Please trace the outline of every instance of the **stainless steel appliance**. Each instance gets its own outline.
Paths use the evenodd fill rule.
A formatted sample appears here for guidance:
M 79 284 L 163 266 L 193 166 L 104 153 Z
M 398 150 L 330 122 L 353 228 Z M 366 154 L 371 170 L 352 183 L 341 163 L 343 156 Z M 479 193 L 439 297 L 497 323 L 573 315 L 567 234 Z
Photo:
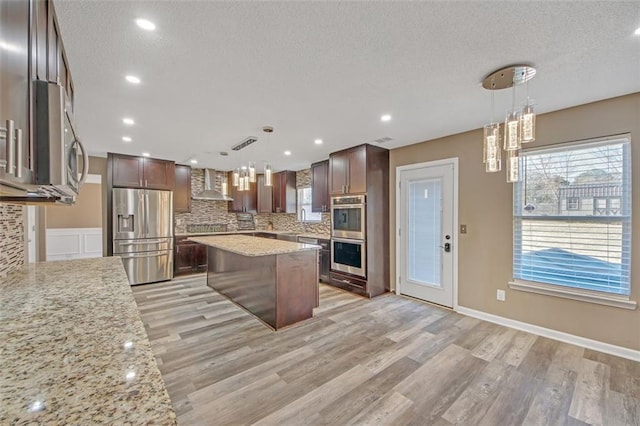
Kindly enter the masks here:
M 331 238 L 331 269 L 347 273 L 366 278 L 366 244 L 364 240 L 357 240 L 338 238 Z
M 21 141 L 27 129 L 17 129 L 12 119 L 6 119 L 6 126 L 2 132 L 5 146 L 4 159 L 0 159 L 0 201 L 8 201 L 32 203 L 51 202 L 66 204 L 73 204 L 78 193 L 87 176 L 88 168 L 88 154 L 81 142 L 73 125 L 73 118 L 70 111 L 65 108 L 66 100 L 64 88 L 58 84 L 35 80 L 33 86 L 35 103 L 34 112 L 34 138 L 31 148 Z M 31 152 L 25 153 L 25 149 Z
M 365 201 L 365 195 L 358 195 L 356 196 L 349 196 L 333 197 L 331 205 L 332 219 L 332 237 L 341 238 L 346 238 L 364 240 L 366 227 L 365 226 L 365 210 L 366 206 Z
M 173 277 L 173 194 L 169 191 L 121 188 L 113 188 L 113 254 L 121 257 L 131 285 L 168 280 Z

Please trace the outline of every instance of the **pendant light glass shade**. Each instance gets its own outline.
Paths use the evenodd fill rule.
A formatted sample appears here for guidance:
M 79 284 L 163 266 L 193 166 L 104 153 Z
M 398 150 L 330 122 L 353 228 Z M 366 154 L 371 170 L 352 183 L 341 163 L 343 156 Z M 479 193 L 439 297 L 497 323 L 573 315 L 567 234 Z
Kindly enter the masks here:
M 511 183 L 519 181 L 519 157 L 517 151 L 507 151 L 507 182 Z
M 497 172 L 501 170 L 501 160 L 500 137 L 500 127 L 499 123 L 492 123 L 484 126 L 484 135 L 483 160 L 486 165 L 486 172 Z
M 249 184 L 250 180 L 249 172 L 245 170 L 243 180 L 244 178 L 244 190 L 248 191 L 250 188 Z
M 507 115 L 505 120 L 504 133 L 504 149 L 507 151 L 516 151 L 521 148 L 520 129 L 519 116 L 518 111 L 512 109 Z
M 224 196 L 228 195 L 228 177 L 225 173 L 225 175 L 223 175 L 221 185 L 221 191 Z
M 253 162 L 249 162 L 248 169 L 248 173 L 249 181 L 253 183 L 257 182 L 256 181 L 256 174 L 255 163 Z
M 239 185 L 240 170 L 237 168 L 233 170 L 232 179 L 232 186 L 234 187 L 238 187 Z
M 266 163 L 264 167 L 264 175 L 265 179 L 264 180 L 264 185 L 267 186 L 272 186 L 272 170 L 270 164 Z
M 245 181 L 244 176 L 245 172 L 244 171 L 240 173 L 239 174 L 239 178 L 238 191 L 244 191 L 248 188 L 245 187 Z
M 535 127 L 536 115 L 532 106 L 527 98 L 527 105 L 523 109 L 520 115 L 520 126 L 521 142 L 526 143 L 531 142 L 535 140 Z

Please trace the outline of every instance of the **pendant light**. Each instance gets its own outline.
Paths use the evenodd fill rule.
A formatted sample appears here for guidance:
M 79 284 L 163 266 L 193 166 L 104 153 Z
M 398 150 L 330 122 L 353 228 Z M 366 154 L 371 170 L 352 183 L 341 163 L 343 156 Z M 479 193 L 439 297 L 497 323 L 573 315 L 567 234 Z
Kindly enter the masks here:
M 485 89 L 492 91 L 491 106 L 491 123 L 483 127 L 483 160 L 486 172 L 496 172 L 501 171 L 500 124 L 493 122 L 494 98 L 493 91 L 512 88 L 512 105 L 505 118 L 502 148 L 506 151 L 507 177 L 507 182 L 517 182 L 519 178 L 519 169 L 520 161 L 519 152 L 521 144 L 535 140 L 535 116 L 528 92 L 528 81 L 536 75 L 536 69 L 529 65 L 513 65 L 494 71 L 483 80 L 482 84 Z M 516 86 L 527 82 L 527 98 L 525 106 L 520 110 L 515 108 L 516 92 Z
M 256 174 L 255 163 L 253 162 L 249 162 L 248 169 L 248 176 L 249 180 L 251 183 L 255 183 L 256 181 Z
M 520 125 L 521 143 L 527 143 L 531 142 L 535 140 L 535 127 L 536 115 L 533 108 L 532 102 L 529 96 L 529 83 L 528 80 L 526 84 L 527 90 L 527 94 L 526 103 L 522 110 L 520 114 Z
M 233 187 L 237 187 L 239 186 L 240 170 L 239 168 L 235 168 L 233 171 L 232 178 L 232 185 Z
M 264 166 L 264 185 L 267 186 L 272 186 L 272 171 L 271 166 L 269 163 L 265 163 Z M 264 127 L 263 128 L 263 132 L 267 133 L 268 141 L 269 141 L 269 145 L 271 145 L 271 135 L 275 129 L 271 126 L 266 126 Z
M 485 165 L 486 172 L 499 172 L 501 168 L 500 130 L 500 124 L 493 121 L 494 103 L 494 93 L 492 90 L 491 95 L 491 120 L 490 124 L 484 126 L 483 143 L 483 161 Z

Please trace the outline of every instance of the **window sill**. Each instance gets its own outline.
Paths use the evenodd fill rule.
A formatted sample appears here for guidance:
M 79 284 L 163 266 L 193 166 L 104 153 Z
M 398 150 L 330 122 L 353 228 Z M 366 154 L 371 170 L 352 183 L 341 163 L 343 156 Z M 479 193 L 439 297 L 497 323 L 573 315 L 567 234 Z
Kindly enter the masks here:
M 527 281 L 514 280 L 508 283 L 510 289 L 551 296 L 592 303 L 631 310 L 637 309 L 637 302 L 629 300 L 627 297 L 622 296 L 608 295 L 585 290 L 565 288 L 558 286 Z

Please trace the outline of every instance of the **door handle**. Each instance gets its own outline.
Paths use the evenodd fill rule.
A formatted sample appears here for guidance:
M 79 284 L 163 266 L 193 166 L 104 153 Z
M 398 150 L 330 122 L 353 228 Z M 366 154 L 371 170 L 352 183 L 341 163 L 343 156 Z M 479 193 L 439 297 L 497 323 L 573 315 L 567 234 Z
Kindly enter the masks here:
M 15 149 L 16 155 L 16 167 L 14 175 L 18 178 L 22 178 L 22 168 L 23 146 L 22 142 L 23 134 L 23 129 L 16 129 L 15 133 L 16 137 L 16 145 Z
M 6 144 L 6 155 L 5 172 L 11 175 L 14 174 L 15 163 L 14 142 L 14 120 L 6 120 L 5 136 Z
M 444 249 L 445 252 L 451 252 L 451 243 L 447 243 L 449 242 L 445 243 L 444 242 L 444 246 L 439 246 Z

